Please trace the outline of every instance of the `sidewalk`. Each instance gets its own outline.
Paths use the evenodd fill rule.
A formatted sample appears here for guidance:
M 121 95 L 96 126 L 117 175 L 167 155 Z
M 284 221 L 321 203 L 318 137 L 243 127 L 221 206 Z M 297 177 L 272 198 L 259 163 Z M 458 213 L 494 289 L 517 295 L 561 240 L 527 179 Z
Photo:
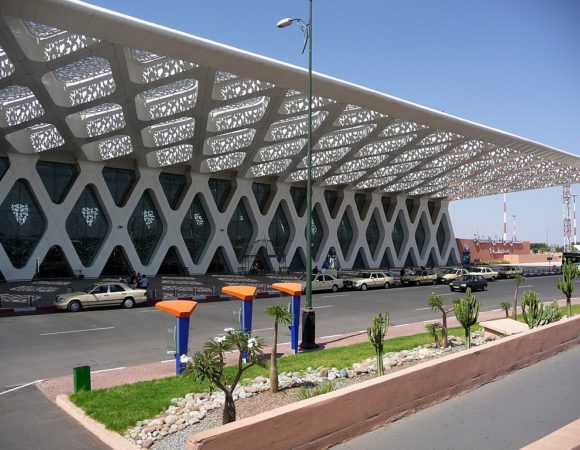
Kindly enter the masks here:
M 175 364 L 172 360 L 164 363 L 160 362 L 91 373 L 91 380 L 92 388 L 97 389 L 173 376 L 175 372 Z M 73 382 L 72 375 L 44 380 L 36 385 L 50 400 L 54 401 L 59 394 L 69 394 L 73 392 Z M 317 340 L 322 349 L 337 347 L 368 341 L 366 332 L 354 332 Z M 425 322 L 414 323 L 391 326 L 388 331 L 387 338 L 391 338 L 412 335 L 425 332 Z M 505 312 L 498 310 L 494 311 L 480 312 L 479 321 L 501 318 L 505 317 Z M 287 355 L 292 353 L 289 343 L 278 345 L 278 352 Z M 237 362 L 237 353 L 229 353 L 226 358 L 227 363 Z M 458 321 L 452 316 L 448 321 L 448 327 L 454 327 L 459 326 Z M 573 299 L 572 304 L 580 304 L 580 297 Z M 268 354 L 271 347 L 266 347 L 263 353 Z M 559 305 L 565 305 L 565 300 L 561 300 Z

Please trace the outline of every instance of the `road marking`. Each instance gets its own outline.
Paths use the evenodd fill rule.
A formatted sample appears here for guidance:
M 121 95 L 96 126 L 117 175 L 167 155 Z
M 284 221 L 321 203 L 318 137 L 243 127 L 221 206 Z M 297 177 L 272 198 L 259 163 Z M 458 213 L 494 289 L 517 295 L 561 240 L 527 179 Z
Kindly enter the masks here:
M 116 367 L 118 368 L 105 369 L 93 371 L 90 372 L 93 374 L 107 372 L 119 370 L 125 369 L 125 367 Z
M 38 334 L 41 336 L 53 335 L 62 334 L 77 333 L 81 332 L 98 331 L 112 329 L 116 328 L 114 327 L 101 327 L 103 328 L 83 329 L 79 330 L 75 330 L 59 332 L 44 333 Z
M 0 391 L 0 395 L 3 395 L 23 388 L 43 381 L 44 380 L 40 379 L 38 380 L 18 386 L 14 388 L 1 392 Z
M 138 311 L 141 313 L 159 312 L 161 312 L 161 310 L 155 309 L 152 309 L 148 310 L 144 310 Z
M 397 325 L 394 325 L 392 326 L 393 328 L 398 327 L 411 325 L 409 324 L 401 324 Z
M 321 298 L 325 298 L 340 297 L 350 296 L 353 295 L 349 293 L 347 294 L 337 294 L 325 295 L 321 296 Z
M 504 311 L 501 309 L 493 309 L 495 310 L 491 310 L 488 312 L 493 312 Z
M 166 363 L 175 362 L 175 359 L 171 359 L 169 360 L 165 360 L 159 361 L 162 363 Z
M 438 322 L 438 320 L 426 320 L 421 322 L 425 323 L 431 323 Z
M 415 311 L 419 311 L 432 309 L 429 307 L 424 307 L 426 308 L 421 308 L 415 309 Z
M 458 294 L 454 292 L 454 293 L 439 294 L 442 296 L 451 296 L 456 294 Z
M 530 288 L 534 286 L 532 285 L 521 285 L 523 286 L 519 286 L 519 288 Z
M 274 328 L 266 328 L 262 329 L 257 329 L 251 330 L 256 332 L 259 331 L 263 331 L 274 330 Z
M 313 309 L 331 308 L 335 306 L 333 305 L 327 305 L 325 306 L 321 306 L 313 307 Z
M 341 334 L 334 334 L 336 335 L 332 335 L 320 337 L 317 339 L 326 339 L 330 338 L 339 337 L 343 335 Z

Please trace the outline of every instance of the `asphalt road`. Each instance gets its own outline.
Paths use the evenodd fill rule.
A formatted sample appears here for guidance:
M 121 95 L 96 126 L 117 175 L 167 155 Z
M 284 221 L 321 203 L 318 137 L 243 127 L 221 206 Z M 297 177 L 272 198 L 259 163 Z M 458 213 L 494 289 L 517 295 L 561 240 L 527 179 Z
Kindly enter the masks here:
M 429 408 L 333 448 L 337 450 L 390 450 L 418 450 L 437 449 L 458 450 L 501 449 L 506 450 L 519 449 L 572 422 L 580 416 L 580 394 L 577 377 L 580 372 L 580 345 L 569 350 L 482 387 Z
M 171 359 L 167 351 L 173 339 L 174 317 L 150 307 L 143 307 L 130 310 L 116 308 L 54 314 L 5 317 L 0 319 L 0 391 L 37 380 L 72 374 L 72 368 L 82 365 L 90 365 L 92 370 L 101 370 Z M 443 294 L 450 304 L 460 294 L 451 292 L 446 285 L 371 290 L 366 292 L 348 291 L 314 294 L 313 301 L 316 311 L 316 330 L 318 338 L 365 330 L 372 316 L 389 308 L 392 325 L 439 319 L 440 315 L 431 311 L 425 306 L 430 292 Z M 238 325 L 239 301 L 222 301 L 222 302 L 199 304 L 191 319 L 190 350 L 199 349 L 206 340 L 222 333 L 225 327 Z M 476 293 L 482 304 L 482 311 L 497 309 L 502 301 L 512 302 L 515 284 L 513 280 L 502 280 L 490 283 L 488 291 Z M 254 307 L 254 333 L 270 341 L 272 333 L 272 320 L 262 313 L 267 306 L 287 299 L 256 299 Z M 521 286 L 521 290 L 534 289 L 545 301 L 562 297 L 556 287 L 556 276 L 530 278 Z M 287 329 L 282 331 L 281 342 L 290 341 Z

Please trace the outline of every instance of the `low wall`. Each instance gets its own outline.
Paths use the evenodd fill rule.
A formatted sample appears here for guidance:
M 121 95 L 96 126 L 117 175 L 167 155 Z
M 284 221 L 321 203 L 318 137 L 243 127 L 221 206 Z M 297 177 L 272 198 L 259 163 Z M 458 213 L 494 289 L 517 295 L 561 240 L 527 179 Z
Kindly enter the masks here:
M 187 449 L 216 449 L 231 448 L 234 442 L 236 450 L 279 449 L 302 448 L 306 449 L 323 448 L 367 432 L 384 424 L 492 381 L 509 373 L 537 362 L 580 343 L 580 315 L 579 316 L 465 351 L 427 362 L 378 378 L 359 383 L 334 392 L 289 405 L 226 425 L 190 435 L 187 440 Z

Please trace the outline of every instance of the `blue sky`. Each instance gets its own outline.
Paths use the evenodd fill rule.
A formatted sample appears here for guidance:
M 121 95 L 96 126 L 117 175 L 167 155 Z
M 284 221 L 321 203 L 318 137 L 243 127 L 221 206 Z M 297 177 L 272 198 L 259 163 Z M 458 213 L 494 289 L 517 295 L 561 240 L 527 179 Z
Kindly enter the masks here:
M 555 147 L 580 156 L 580 0 L 488 0 L 482 3 L 459 0 L 427 0 L 399 2 L 391 0 L 314 0 L 314 70 Z M 254 0 L 215 0 L 211 1 L 191 0 L 91 0 L 90 3 L 209 39 L 301 66 L 307 65 L 306 55 L 301 55 L 301 35 L 297 29 L 278 30 L 274 25 L 281 17 L 308 17 L 308 1 Z M 512 231 L 512 215 L 516 215 L 517 236 L 521 239 L 544 242 L 548 233 L 550 243 L 562 243 L 562 220 L 561 187 L 508 194 L 509 238 Z M 456 237 L 470 237 L 476 232 L 485 236 L 501 236 L 503 225 L 503 195 L 451 202 L 450 210 Z M 572 192 L 580 194 L 580 185 L 573 185 Z

